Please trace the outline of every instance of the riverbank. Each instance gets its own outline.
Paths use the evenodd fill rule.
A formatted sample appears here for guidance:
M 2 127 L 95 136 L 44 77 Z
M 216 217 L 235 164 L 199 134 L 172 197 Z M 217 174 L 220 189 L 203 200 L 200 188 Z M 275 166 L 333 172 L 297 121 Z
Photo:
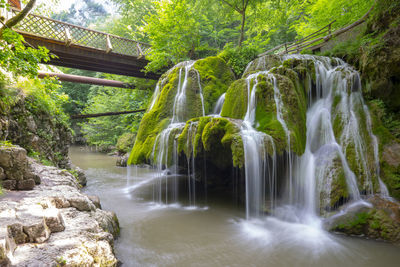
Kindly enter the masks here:
M 68 171 L 42 165 L 32 159 L 28 158 L 30 167 L 33 173 L 40 177 L 41 183 L 29 191 L 5 191 L 0 198 L 0 266 L 61 266 L 65 265 L 72 266 L 117 266 L 117 261 L 113 249 L 114 238 L 119 234 L 119 225 L 115 214 L 101 209 L 100 202 L 97 197 L 89 196 L 80 192 L 80 186 L 76 178 Z

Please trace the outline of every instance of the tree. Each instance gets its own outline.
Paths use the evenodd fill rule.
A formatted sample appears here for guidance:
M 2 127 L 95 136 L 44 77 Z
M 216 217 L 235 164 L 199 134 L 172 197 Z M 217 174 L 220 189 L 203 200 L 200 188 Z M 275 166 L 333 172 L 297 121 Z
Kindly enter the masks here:
M 0 38 L 2 35 L 4 30 L 6 29 L 10 29 L 16 25 L 27 16 L 34 6 L 36 2 L 36 0 L 30 0 L 23 10 L 21 11 L 16 15 L 7 21 L 6 22 L 0 29 Z M 5 2 L 2 0 L 3 4 Z
M 72 4 L 68 11 L 63 11 L 59 13 L 52 15 L 52 18 L 73 24 L 78 25 L 85 27 L 89 26 L 92 23 L 94 23 L 100 20 L 104 20 L 109 15 L 101 3 L 97 3 L 93 0 L 83 0 L 78 7 L 74 4 Z
M 156 12 L 150 15 L 145 17 L 146 23 L 143 30 L 148 34 L 152 48 L 151 53 L 148 57 L 151 61 L 147 68 L 151 70 L 158 70 L 170 65 L 175 64 L 181 61 L 194 58 L 195 52 L 200 43 L 200 24 L 198 18 L 199 14 L 193 8 L 187 0 L 177 0 L 173 1 L 161 1 L 156 3 Z
M 261 0 L 221 0 L 222 2 L 240 14 L 241 18 L 240 36 L 238 42 L 238 46 L 240 47 L 241 46 L 244 39 L 245 30 L 246 16 L 246 11 L 247 11 L 250 4 L 256 5 Z

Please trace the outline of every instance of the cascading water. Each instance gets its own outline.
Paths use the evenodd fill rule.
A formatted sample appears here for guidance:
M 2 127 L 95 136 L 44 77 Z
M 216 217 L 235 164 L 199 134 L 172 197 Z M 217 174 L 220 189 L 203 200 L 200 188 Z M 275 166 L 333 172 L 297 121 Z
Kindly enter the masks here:
M 362 194 L 370 194 L 374 192 L 372 180 L 370 173 L 374 168 L 379 182 L 382 196 L 388 196 L 387 190 L 379 176 L 379 163 L 376 137 L 372 133 L 369 111 L 362 99 L 359 74 L 347 64 L 340 60 L 321 57 L 295 55 L 291 55 L 281 58 L 284 60 L 292 58 L 310 60 L 315 64 L 315 92 L 311 93 L 311 79 L 308 75 L 309 96 L 308 100 L 306 146 L 304 154 L 293 162 L 290 150 L 290 132 L 282 114 L 284 104 L 275 77 L 266 70 L 247 76 L 248 90 L 248 106 L 241 131 L 245 155 L 246 195 L 246 218 L 259 216 L 265 202 L 265 195 L 262 189 L 265 184 L 265 160 L 267 156 L 263 142 L 265 134 L 257 131 L 253 128 L 256 107 L 255 98 L 257 79 L 260 75 L 267 75 L 267 80 L 273 85 L 277 119 L 281 124 L 285 132 L 287 140 L 287 172 L 288 187 L 280 198 L 285 205 L 277 208 L 273 214 L 279 218 L 310 224 L 318 225 L 318 215 L 322 212 L 324 207 L 328 207 L 331 201 L 330 196 L 335 168 L 339 164 L 344 174 L 350 199 L 355 201 L 361 200 L 361 196 L 355 173 L 351 169 L 346 154 L 348 147 L 354 148 L 355 157 L 361 165 L 359 174 L 364 176 L 364 182 L 361 186 L 366 189 Z M 375 166 L 371 169 L 366 158 L 368 154 L 365 137 L 361 136 L 360 125 L 363 118 L 358 115 L 360 106 L 365 114 L 368 134 L 373 145 Z M 339 117 L 343 124 L 343 128 L 340 136 L 336 137 L 333 125 L 334 119 L 331 114 Z M 277 203 L 276 193 L 270 202 Z M 254 83 L 252 89 L 250 83 Z M 269 195 L 273 195 L 269 189 Z
M 274 197 L 276 182 L 276 161 L 275 148 L 272 152 L 273 158 L 271 168 L 269 165 L 268 156 L 268 152 L 266 149 L 266 142 L 271 142 L 274 149 L 274 144 L 272 138 L 266 134 L 255 130 L 253 126 L 255 122 L 256 104 L 256 89 L 258 82 L 259 75 L 266 75 L 270 79 L 274 79 L 273 75 L 266 72 L 258 72 L 247 77 L 247 89 L 248 101 L 246 114 L 241 129 L 241 134 L 244 148 L 245 166 L 246 200 L 246 218 L 255 217 L 260 217 L 265 201 L 266 176 L 268 176 L 268 180 L 270 192 L 270 196 L 272 196 L 270 204 L 271 208 L 274 206 Z
M 225 97 L 226 93 L 224 93 L 218 98 L 220 99 L 218 99 L 213 111 L 213 114 L 218 115 L 220 115 L 221 114 L 223 105 L 225 101 Z
M 312 62 L 315 72 L 306 72 L 303 85 L 307 90 L 307 108 L 305 124 L 306 133 L 304 153 L 300 156 L 294 154 L 292 147 L 297 142 L 292 122 L 288 122 L 288 96 L 278 83 L 279 72 L 266 69 L 267 63 L 263 57 L 255 65 L 257 72 L 250 74 L 246 77 L 247 91 L 247 109 L 240 127 L 240 135 L 243 145 L 246 203 L 246 218 L 260 218 L 266 209 L 273 215 L 281 219 L 309 224 L 315 224 L 320 214 L 324 214 L 350 200 L 361 201 L 363 196 L 379 191 L 383 197 L 388 197 L 388 192 L 380 177 L 377 139 L 372 132 L 371 119 L 361 93 L 361 84 L 359 74 L 342 60 L 303 55 L 288 55 L 281 58 L 282 62 L 291 59 Z M 158 169 L 160 178 L 154 186 L 154 200 L 158 202 L 177 202 L 177 178 L 171 183 L 166 182 L 164 170 L 169 168 L 169 172 L 178 173 L 177 137 L 186 128 L 186 159 L 188 195 L 190 205 L 196 205 L 196 159 L 194 139 L 198 129 L 198 121 L 187 121 L 194 117 L 190 102 L 192 98 L 191 92 L 193 85 L 198 87 L 196 100 L 201 104 L 201 110 L 197 109 L 195 116 L 205 116 L 204 101 L 199 73 L 194 67 L 195 61 L 186 61 L 174 67 L 179 76 L 173 105 L 171 123 L 157 136 L 153 149 L 153 158 Z M 276 119 L 282 127 L 284 136 L 279 136 L 285 141 L 283 156 L 277 155 L 276 137 L 257 130 L 258 124 L 256 119 L 257 103 L 257 88 L 261 81 L 270 85 Z M 342 175 L 345 191 L 340 198 L 333 198 L 331 194 Z M 220 96 L 215 105 L 212 117 L 219 118 L 225 101 L 225 93 Z M 162 89 L 164 80 L 161 80 L 157 85 L 150 109 L 154 106 Z M 348 158 L 352 155 L 359 164 L 355 166 Z M 378 183 L 380 190 L 374 188 Z M 369 164 L 372 158 L 375 164 Z M 282 152 L 282 143 L 279 148 Z
M 152 157 L 155 161 L 157 168 L 159 178 L 153 187 L 153 201 L 160 203 L 174 203 L 178 201 L 178 181 L 177 177 L 178 171 L 178 162 L 176 134 L 181 133 L 185 125 L 186 120 L 190 118 L 188 114 L 187 91 L 189 87 L 190 72 L 196 75 L 197 84 L 199 89 L 199 95 L 201 106 L 201 115 L 205 117 L 204 101 L 200 79 L 200 74 L 194 67 L 195 61 L 187 61 L 177 64 L 170 72 L 179 67 L 179 74 L 177 90 L 174 100 L 172 117 L 171 122 L 157 137 L 153 147 Z M 195 158 L 193 153 L 192 157 L 188 157 L 188 183 L 189 205 L 195 205 L 196 192 L 195 183 Z M 157 84 L 155 93 L 159 94 L 163 84 L 162 81 Z M 172 177 L 172 183 L 168 183 L 166 177 Z M 151 104 L 151 109 L 154 105 L 154 103 L 158 97 L 156 96 Z M 188 136 L 192 134 L 192 127 L 190 127 Z M 188 137 L 188 142 L 191 141 Z

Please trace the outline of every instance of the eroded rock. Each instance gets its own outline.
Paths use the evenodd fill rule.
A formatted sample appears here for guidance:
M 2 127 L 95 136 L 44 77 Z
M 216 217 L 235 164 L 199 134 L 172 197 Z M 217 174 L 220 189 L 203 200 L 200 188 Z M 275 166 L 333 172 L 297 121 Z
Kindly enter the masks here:
M 65 229 L 64 221 L 62 216 L 59 210 L 55 208 L 48 208 L 50 209 L 46 209 L 44 215 L 45 223 L 52 233 L 64 231 Z
M 43 166 L 33 161 L 31 163 L 33 172 L 40 176 L 42 183 L 30 191 L 22 192 L 11 192 L 0 200 L 0 266 L 55 266 L 59 265 L 76 266 L 116 266 L 117 261 L 113 253 L 113 235 L 117 235 L 119 231 L 118 221 L 114 213 L 103 211 L 95 206 L 100 204 L 98 198 L 94 197 L 89 198 L 79 192 L 79 186 L 74 176 L 65 171 L 60 171 L 58 168 Z

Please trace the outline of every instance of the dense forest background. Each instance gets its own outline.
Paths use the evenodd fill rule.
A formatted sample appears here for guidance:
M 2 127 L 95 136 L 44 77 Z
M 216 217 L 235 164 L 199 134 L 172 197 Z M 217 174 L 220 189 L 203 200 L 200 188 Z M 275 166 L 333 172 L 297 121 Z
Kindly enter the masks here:
M 151 44 L 152 49 L 147 58 L 150 62 L 145 70 L 161 73 L 180 61 L 218 55 L 226 60 L 237 76 L 241 75 L 247 63 L 263 52 L 283 43 L 299 39 L 335 20 L 333 28 L 339 28 L 349 24 L 363 16 L 374 5 L 375 0 L 191 0 L 112 0 L 107 3 L 93 0 L 82 0 L 78 6 L 74 4 L 67 10 L 52 13 L 52 6 L 57 4 L 59 0 L 52 0 L 36 6 L 35 12 L 48 15 L 56 19 L 144 42 Z M 81 121 L 70 121 L 68 115 L 80 113 L 97 113 L 113 111 L 133 110 L 146 107 L 149 102 L 156 82 L 136 78 L 64 68 L 59 68 L 65 73 L 119 80 L 131 83 L 143 90 L 129 90 L 69 83 L 61 83 L 54 79 L 40 80 L 35 78 L 41 60 L 46 60 L 49 56 L 46 49 L 37 50 L 23 46 L 23 39 L 17 34 L 7 29 L 3 32 L 1 46 L 6 53 L 0 55 L 0 67 L 7 70 L 10 75 L 2 74 L 0 78 L 3 84 L 12 81 L 25 90 L 27 94 L 34 94 L 43 100 L 43 106 L 73 128 L 76 142 L 83 142 L 108 150 L 116 148 L 122 152 L 127 152 L 132 145 L 142 114 L 131 114 L 122 116 L 93 118 Z M 105 8 L 105 3 L 116 11 L 111 13 Z M 11 43 L 18 49 L 6 49 Z M 2 6 L 6 2 L 1 0 Z

